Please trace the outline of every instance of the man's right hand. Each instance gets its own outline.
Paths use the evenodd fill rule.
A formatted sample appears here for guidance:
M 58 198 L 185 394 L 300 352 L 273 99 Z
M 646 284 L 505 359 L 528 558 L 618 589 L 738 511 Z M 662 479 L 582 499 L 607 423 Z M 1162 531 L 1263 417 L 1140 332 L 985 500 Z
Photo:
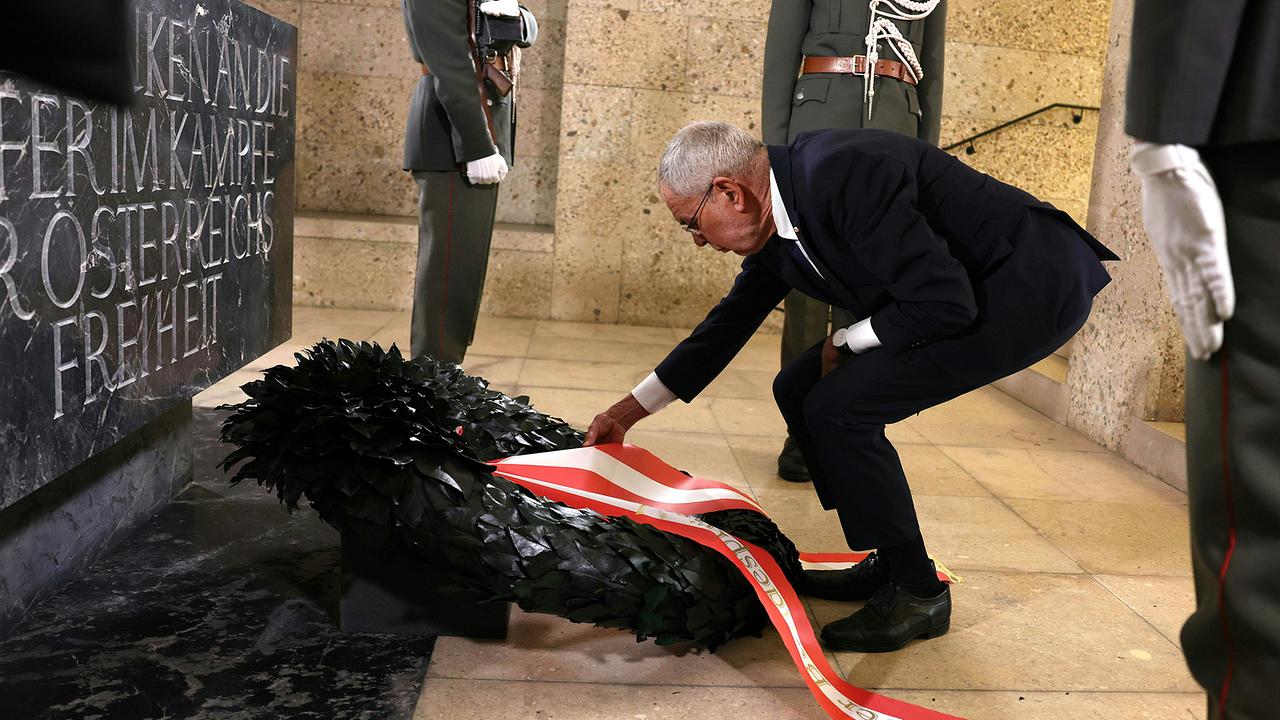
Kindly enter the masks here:
M 501 181 L 507 174 L 509 169 L 504 158 L 498 152 L 492 155 L 467 162 L 466 167 L 466 175 L 470 182 L 477 185 L 495 184 Z
M 627 431 L 639 420 L 649 414 L 633 395 L 629 394 L 604 412 L 597 415 L 589 427 L 584 442 L 584 447 L 600 444 L 619 443 L 623 442 Z

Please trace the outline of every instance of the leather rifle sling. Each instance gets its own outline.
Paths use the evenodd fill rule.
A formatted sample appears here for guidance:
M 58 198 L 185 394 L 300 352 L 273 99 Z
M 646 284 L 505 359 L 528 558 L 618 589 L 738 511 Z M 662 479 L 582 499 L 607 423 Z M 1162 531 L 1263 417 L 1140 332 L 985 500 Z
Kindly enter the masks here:
M 478 13 L 476 0 L 467 0 L 468 20 L 468 42 L 471 52 L 475 74 L 475 80 L 481 106 L 493 145 L 497 148 L 497 136 L 494 127 L 486 90 L 483 70 L 486 60 L 480 54 L 476 37 Z

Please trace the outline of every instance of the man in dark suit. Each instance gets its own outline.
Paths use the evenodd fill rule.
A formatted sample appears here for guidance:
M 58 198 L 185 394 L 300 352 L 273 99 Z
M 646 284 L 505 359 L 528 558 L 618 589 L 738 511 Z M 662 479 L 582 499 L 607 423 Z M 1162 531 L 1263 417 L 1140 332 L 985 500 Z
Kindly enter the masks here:
M 862 319 L 809 348 L 780 372 L 773 386 L 778 405 L 807 463 L 823 507 L 837 512 L 850 548 L 879 550 L 847 571 L 809 572 L 800 591 L 835 599 L 871 599 L 865 608 L 822 629 L 827 647 L 865 652 L 896 650 L 917 637 L 936 637 L 949 628 L 951 599 L 928 559 L 904 472 L 884 427 L 1035 363 L 1066 342 L 1086 320 L 1095 294 L 1110 281 L 1099 259 L 1117 259 L 1062 212 L 1024 192 L 971 169 L 930 144 L 883 129 L 827 130 L 801 134 L 790 146 L 765 146 L 733 125 L 703 122 L 687 126 L 672 139 L 659 167 L 659 189 L 672 214 L 693 235 L 694 243 L 747 257 L 731 291 L 632 393 L 593 420 L 586 443 L 618 442 L 637 420 L 677 398 L 690 402 L 731 361 L 776 304 L 792 289 L 852 311 Z
M 1275 576 L 1280 548 L 1280 92 L 1280 4 L 1272 0 L 1136 0 L 1124 127 L 1137 141 L 1131 163 L 1142 182 L 1145 222 L 1187 341 L 1186 384 L 1188 491 L 1197 609 L 1182 628 L 1182 645 L 1192 674 L 1208 692 L 1211 719 L 1252 720 L 1276 717 L 1276 684 L 1280 677 L 1280 583 Z
M 400 0 L 412 56 L 423 72 L 412 96 L 405 137 L 404 169 L 411 171 L 420 188 L 419 244 L 411 325 L 412 355 L 429 355 L 448 362 L 461 363 L 473 336 L 484 284 L 498 196 L 498 186 L 512 163 L 514 85 L 519 52 L 508 42 L 486 49 L 478 46 L 476 35 L 476 0 Z M 480 13 L 500 17 L 520 17 L 528 34 L 514 45 L 525 48 L 536 39 L 536 23 L 531 13 L 513 0 L 491 0 L 480 4 Z M 501 87 L 488 80 L 505 77 Z
M 898 8 L 901 3 L 860 0 L 772 0 L 764 57 L 762 92 L 762 136 L 766 144 L 787 144 L 802 132 L 824 129 L 882 128 L 939 144 L 943 92 L 946 0 L 933 0 Z M 829 325 L 842 328 L 854 322 L 846 310 L 821 303 L 796 290 L 785 299 L 781 352 L 783 366 L 830 333 Z M 809 482 L 809 473 L 792 438 L 788 437 L 778 459 L 778 476 L 793 482 Z M 873 45 L 872 73 L 868 73 L 868 41 Z

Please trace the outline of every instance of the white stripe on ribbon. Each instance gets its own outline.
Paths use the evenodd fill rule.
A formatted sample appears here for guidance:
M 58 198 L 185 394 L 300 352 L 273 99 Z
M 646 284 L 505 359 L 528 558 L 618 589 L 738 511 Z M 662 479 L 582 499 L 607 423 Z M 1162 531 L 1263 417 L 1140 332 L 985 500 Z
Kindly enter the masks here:
M 506 470 L 499 471 L 508 478 L 544 487 L 622 509 L 638 515 L 645 515 L 669 522 L 710 532 L 737 558 L 737 564 L 750 569 L 742 574 L 772 600 L 785 625 L 804 667 L 820 692 L 848 717 L 860 720 L 904 720 L 901 718 L 870 709 L 855 702 L 837 689 L 830 680 L 823 675 L 802 640 L 794 613 L 777 587 L 748 549 L 740 540 L 720 529 L 689 516 L 598 493 L 561 485 L 513 473 Z M 525 457 L 529 459 L 565 452 L 577 452 L 572 450 L 543 453 Z M 614 477 L 600 473 L 595 469 L 573 465 L 599 473 L 608 481 L 615 481 Z M 616 464 L 633 473 L 632 468 L 614 460 Z M 548 463 L 548 467 L 566 467 L 559 463 Z
M 498 464 L 564 469 L 573 468 L 595 473 L 627 491 L 656 503 L 674 505 L 721 500 L 729 500 L 746 503 L 763 514 L 764 510 L 753 499 L 728 489 L 708 488 L 674 488 L 655 481 L 614 457 L 593 447 L 587 447 L 545 452 L 508 458 Z

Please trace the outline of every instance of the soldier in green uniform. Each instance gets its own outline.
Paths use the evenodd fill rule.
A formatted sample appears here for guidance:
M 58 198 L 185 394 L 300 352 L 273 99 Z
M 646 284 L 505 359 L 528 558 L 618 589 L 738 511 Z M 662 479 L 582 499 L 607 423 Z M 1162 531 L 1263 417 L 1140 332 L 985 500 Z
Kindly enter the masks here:
M 940 136 L 946 0 L 773 0 L 765 48 L 762 115 L 763 139 L 766 144 L 787 145 L 801 132 L 832 128 L 877 128 L 890 130 L 937 144 Z M 782 366 L 829 335 L 828 316 L 835 328 L 845 328 L 857 321 L 842 309 L 829 307 L 795 290 L 786 298 L 782 351 Z M 796 445 L 789 436 L 779 458 L 779 476 L 791 481 L 806 482 L 810 477 Z
M 414 356 L 429 355 L 445 361 L 460 363 L 473 336 L 484 282 L 500 182 L 513 162 L 514 83 L 518 74 L 518 47 L 528 47 L 536 37 L 536 22 L 530 12 L 512 0 L 492 0 L 479 6 L 484 16 L 519 19 L 522 29 L 520 39 L 488 42 L 484 27 L 477 34 L 476 0 L 401 0 L 410 47 L 415 61 L 422 66 L 422 76 L 415 87 L 408 116 L 403 169 L 411 171 L 420 189 L 419 245 L 411 326 L 411 351 Z

